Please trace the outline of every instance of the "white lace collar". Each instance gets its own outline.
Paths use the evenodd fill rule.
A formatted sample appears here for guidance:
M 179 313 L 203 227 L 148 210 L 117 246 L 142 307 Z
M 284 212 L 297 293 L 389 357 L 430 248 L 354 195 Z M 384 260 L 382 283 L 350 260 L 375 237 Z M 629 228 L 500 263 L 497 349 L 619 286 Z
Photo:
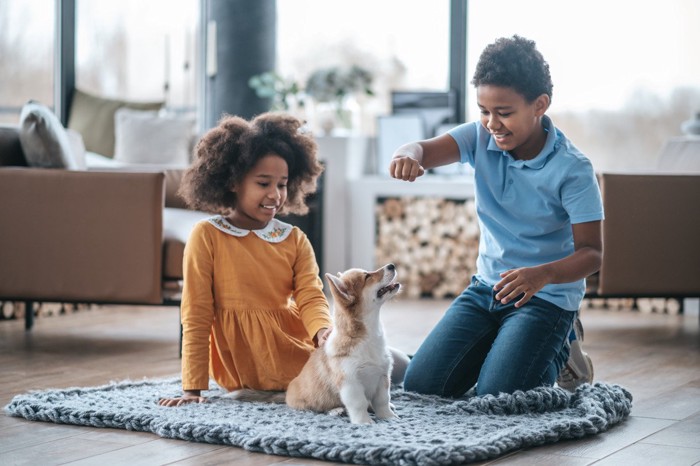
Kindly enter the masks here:
M 284 241 L 291 233 L 293 226 L 289 224 L 280 221 L 274 218 L 262 229 L 258 230 L 247 230 L 236 227 L 229 222 L 226 218 L 221 215 L 217 215 L 206 220 L 219 230 L 232 236 L 241 237 L 247 236 L 251 231 L 260 238 L 271 243 L 278 243 Z

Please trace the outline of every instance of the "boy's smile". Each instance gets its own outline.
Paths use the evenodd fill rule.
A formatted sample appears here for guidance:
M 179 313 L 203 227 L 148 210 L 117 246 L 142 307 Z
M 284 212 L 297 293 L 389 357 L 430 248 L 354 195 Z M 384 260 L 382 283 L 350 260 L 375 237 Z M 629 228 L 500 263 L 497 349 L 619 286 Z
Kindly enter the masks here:
M 546 140 L 546 134 L 541 124 L 541 119 L 549 105 L 549 96 L 543 94 L 530 103 L 520 94 L 512 88 L 489 85 L 479 85 L 477 89 L 477 102 L 481 112 L 481 124 L 489 131 L 498 147 L 505 151 L 509 151 L 514 158 L 524 160 L 532 159 L 537 156 L 544 145 Z

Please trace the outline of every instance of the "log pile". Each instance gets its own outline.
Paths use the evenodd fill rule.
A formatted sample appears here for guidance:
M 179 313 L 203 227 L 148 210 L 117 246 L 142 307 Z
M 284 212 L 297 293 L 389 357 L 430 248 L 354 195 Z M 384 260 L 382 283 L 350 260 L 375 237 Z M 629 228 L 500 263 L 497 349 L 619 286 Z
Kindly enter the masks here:
M 32 302 L 32 311 L 35 317 L 48 317 L 68 314 L 72 312 L 76 312 L 80 310 L 86 310 L 92 308 L 94 305 L 83 303 L 69 303 L 47 302 Z M 21 301 L 5 301 L 0 303 L 0 320 L 4 320 L 23 319 L 27 311 L 25 302 Z
M 629 311 L 637 311 L 647 314 L 653 313 L 675 315 L 682 313 L 682 304 L 680 300 L 676 298 L 584 298 L 582 305 L 582 309 L 602 309 L 618 311 L 628 310 Z
M 378 198 L 376 208 L 376 236 L 375 263 L 381 265 L 392 262 L 396 265 L 404 291 L 403 296 L 411 298 L 425 297 L 443 299 L 457 296 L 465 289 L 476 269 L 476 259 L 478 252 L 479 230 L 473 200 L 456 200 L 427 197 Z

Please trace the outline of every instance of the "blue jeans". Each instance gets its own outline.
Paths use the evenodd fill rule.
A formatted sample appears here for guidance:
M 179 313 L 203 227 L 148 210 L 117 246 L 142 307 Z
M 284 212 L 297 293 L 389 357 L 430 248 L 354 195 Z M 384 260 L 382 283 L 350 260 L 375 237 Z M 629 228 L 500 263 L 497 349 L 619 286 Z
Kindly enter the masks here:
M 404 390 L 450 397 L 460 397 L 476 384 L 477 395 L 507 393 L 547 385 L 552 386 L 569 356 L 569 335 L 577 312 L 568 311 L 535 296 L 521 308 L 515 308 L 516 299 L 504 305 L 494 299 L 495 293 L 492 287 L 473 278 L 470 285 L 450 306 L 445 314 L 418 349 L 410 363 L 404 379 Z

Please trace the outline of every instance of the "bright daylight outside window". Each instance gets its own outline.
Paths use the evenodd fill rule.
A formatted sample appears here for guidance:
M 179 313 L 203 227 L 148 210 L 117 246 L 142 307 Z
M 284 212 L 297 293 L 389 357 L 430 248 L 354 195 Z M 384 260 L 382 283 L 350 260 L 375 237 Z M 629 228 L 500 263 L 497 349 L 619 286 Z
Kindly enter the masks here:
M 195 60 L 195 37 L 197 32 L 199 9 L 199 0 L 128 0 L 114 1 L 92 0 L 76 0 L 76 87 L 81 90 L 104 97 L 141 101 L 165 101 L 168 110 L 193 112 L 196 105 Z
M 53 105 L 54 0 L 2 0 L 0 4 L 0 75 L 0 124 L 17 124 L 22 107 L 30 98 L 50 107 Z
M 447 91 L 449 79 L 449 1 L 428 2 L 415 0 L 359 0 L 342 5 L 324 0 L 282 0 L 277 2 L 277 74 L 288 88 L 296 84 L 300 91 L 297 96 L 307 95 L 304 108 L 299 108 L 293 95 L 288 100 L 290 111 L 300 113 L 312 123 L 320 124 L 327 93 L 345 92 L 341 87 L 334 87 L 330 82 L 346 82 L 349 96 L 343 104 L 352 110 L 354 130 L 366 134 L 374 134 L 377 116 L 391 113 L 391 91 L 398 90 L 424 91 Z M 372 95 L 364 92 L 368 77 Z
M 700 110 L 700 54 L 697 49 L 700 39 L 700 4 L 694 0 L 669 0 L 662 2 L 647 3 L 628 0 L 610 1 L 564 2 L 556 0 L 470 0 L 468 16 L 468 79 L 473 76 L 477 60 L 484 47 L 499 37 L 517 34 L 536 41 L 538 48 L 549 63 L 554 85 L 552 104 L 548 113 L 557 125 L 592 161 L 596 170 L 656 170 L 659 153 L 665 141 L 681 135 L 681 123 Z M 471 85 L 467 108 L 471 119 L 479 117 Z

